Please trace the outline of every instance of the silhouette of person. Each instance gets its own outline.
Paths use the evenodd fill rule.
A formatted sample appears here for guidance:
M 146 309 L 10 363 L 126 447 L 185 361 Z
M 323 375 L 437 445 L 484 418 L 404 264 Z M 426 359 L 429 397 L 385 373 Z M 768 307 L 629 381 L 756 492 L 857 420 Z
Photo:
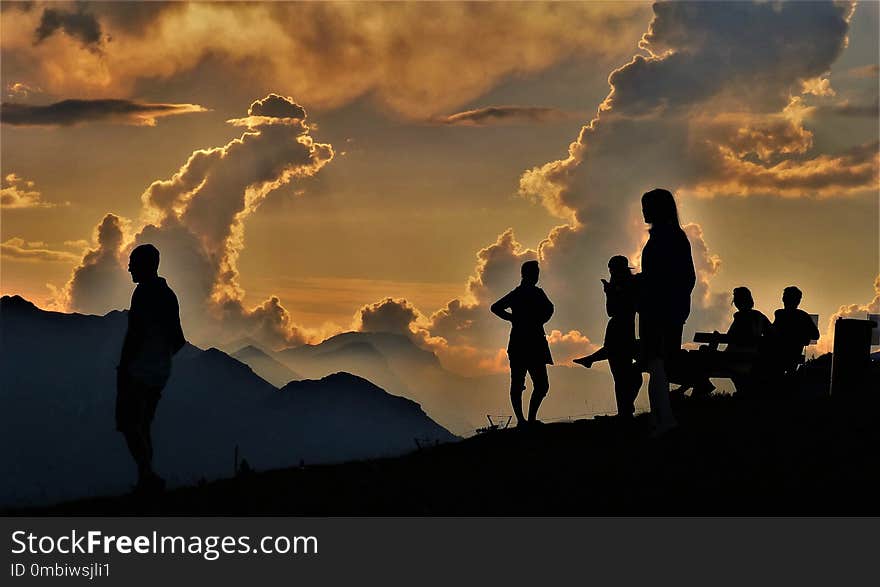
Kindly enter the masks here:
M 632 419 L 635 410 L 634 403 L 642 383 L 642 375 L 633 362 L 636 352 L 635 320 L 636 306 L 636 295 L 635 280 L 626 257 L 618 255 L 611 258 L 608 264 L 611 281 L 601 280 L 606 297 L 606 311 L 610 319 L 606 327 L 603 347 L 590 355 L 572 361 L 590 369 L 593 363 L 607 359 L 614 381 L 618 417 L 624 419 Z
M 733 320 L 727 332 L 728 343 L 725 351 L 735 353 L 757 353 L 760 349 L 763 338 L 768 335 L 772 327 L 770 321 L 762 312 L 755 310 L 753 297 L 748 287 L 738 287 L 733 290 L 733 303 L 737 310 L 733 316 Z
M 644 221 L 651 225 L 648 240 L 642 251 L 642 272 L 638 275 L 639 291 L 638 309 L 641 350 L 640 363 L 650 376 L 648 389 L 652 415 L 655 421 L 655 435 L 659 436 L 675 427 L 677 423 L 671 409 L 669 394 L 669 371 L 677 368 L 680 358 L 683 326 L 689 315 L 691 293 L 695 285 L 696 278 L 689 241 L 679 222 L 674 196 L 666 189 L 654 189 L 644 194 L 641 199 Z
M 518 426 L 538 423 L 537 414 L 540 405 L 549 390 L 549 385 L 546 365 L 553 363 L 543 326 L 552 316 L 554 308 L 544 291 L 537 286 L 539 275 L 539 266 L 537 261 L 526 261 L 521 268 L 521 284 L 490 306 L 491 311 L 499 317 L 512 323 L 508 348 L 511 376 L 510 396 Z M 522 398 L 527 374 L 531 377 L 533 388 L 528 411 L 528 421 L 523 417 Z
M 747 287 L 738 287 L 733 290 L 733 304 L 737 309 L 733 316 L 733 320 L 727 331 L 727 345 L 722 356 L 717 353 L 717 341 L 705 349 L 708 353 L 701 352 L 696 355 L 699 360 L 697 364 L 690 364 L 691 371 L 697 374 L 693 383 L 679 387 L 675 392 L 682 395 L 688 387 L 693 387 L 693 397 L 706 397 L 716 388 L 709 380 L 708 372 L 712 369 L 712 365 L 730 375 L 738 392 L 744 391 L 750 385 L 753 368 L 758 361 L 758 353 L 764 351 L 765 342 L 772 329 L 769 319 L 762 313 L 754 308 L 753 296 Z
M 131 251 L 128 270 L 137 286 L 134 290 L 128 315 L 128 326 L 121 352 L 117 373 L 116 425 L 125 438 L 130 452 L 138 468 L 138 484 L 136 490 L 140 492 L 154 492 L 164 490 L 164 480 L 153 471 L 151 425 L 162 391 L 170 375 L 173 355 L 183 347 L 185 340 L 180 324 L 178 300 L 163 278 L 158 276 L 159 252 L 152 244 L 143 244 Z
M 800 289 L 794 286 L 784 288 L 782 299 L 784 308 L 775 310 L 773 326 L 776 339 L 776 349 L 781 365 L 787 375 L 793 373 L 806 346 L 813 340 L 818 340 L 820 334 L 810 315 L 798 307 L 803 295 Z

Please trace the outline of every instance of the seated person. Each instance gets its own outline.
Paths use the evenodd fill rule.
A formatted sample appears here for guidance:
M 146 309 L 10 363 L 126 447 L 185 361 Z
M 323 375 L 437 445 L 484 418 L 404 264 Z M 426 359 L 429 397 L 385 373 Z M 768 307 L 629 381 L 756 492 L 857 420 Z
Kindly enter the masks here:
M 728 342 L 725 352 L 757 353 L 762 340 L 770 331 L 772 326 L 768 318 L 762 313 L 754 308 L 754 301 L 750 290 L 745 287 L 738 287 L 733 290 L 733 303 L 738 311 L 734 313 L 733 321 L 727 332 Z
M 773 326 L 775 338 L 776 354 L 782 367 L 787 374 L 793 373 L 806 346 L 813 340 L 818 340 L 820 334 L 810 315 L 798 307 L 802 299 L 802 293 L 800 289 L 794 286 L 784 288 L 782 299 L 784 308 L 775 310 Z
M 745 287 L 738 287 L 733 290 L 733 304 L 737 309 L 727 333 L 727 346 L 721 355 L 717 353 L 717 342 L 707 347 L 701 348 L 701 352 L 689 354 L 691 381 L 684 384 L 675 391 L 680 394 L 692 387 L 694 396 L 707 396 L 714 390 L 714 385 L 710 382 L 708 373 L 721 371 L 731 377 L 738 391 L 745 389 L 758 353 L 772 327 L 768 318 L 762 313 L 754 308 L 754 301 L 750 290 Z

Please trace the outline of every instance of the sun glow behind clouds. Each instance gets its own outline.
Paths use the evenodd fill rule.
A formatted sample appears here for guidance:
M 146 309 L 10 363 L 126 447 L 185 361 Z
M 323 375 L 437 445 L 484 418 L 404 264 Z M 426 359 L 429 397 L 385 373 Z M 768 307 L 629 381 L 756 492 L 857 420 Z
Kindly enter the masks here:
M 91 125 L 51 129 L 3 128 L 5 145 L 39 145 L 30 133 L 50 133 L 71 152 L 70 163 L 18 171 L 41 189 L 22 188 L 31 202 L 74 200 L 70 215 L 88 219 L 73 232 L 46 205 L 20 206 L 4 218 L 4 243 L 47 241 L 46 251 L 61 251 L 38 284 L 52 281 L 67 254 L 59 243 L 83 238 L 107 210 L 119 211 L 148 186 L 141 239 L 166 239 L 165 263 L 197 306 L 210 298 L 210 321 L 235 331 L 257 328 L 273 346 L 315 339 L 356 325 L 361 309 L 390 298 L 404 318 L 413 307 L 418 315 L 405 329 L 459 368 L 501 369 L 507 327 L 487 313 L 487 303 L 514 286 L 520 261 L 540 256 L 546 288 L 559 309 L 548 331 L 560 357 L 600 341 L 605 318 L 597 284 L 610 254 L 636 252 L 644 233 L 636 205 L 640 192 L 660 184 L 677 191 L 702 273 L 693 325 L 724 328 L 730 300 L 716 284 L 723 270 L 749 281 L 766 257 L 760 251 L 791 246 L 766 236 L 745 244 L 736 242 L 736 225 L 712 222 L 712 205 L 729 196 L 743 196 L 759 215 L 766 197 L 786 197 L 793 207 L 810 206 L 813 198 L 863 200 L 877 192 L 877 134 L 840 130 L 870 117 L 873 95 L 852 93 L 857 84 L 876 79 L 876 67 L 868 65 L 828 76 L 848 35 L 847 6 L 824 3 L 785 5 L 722 3 L 660 5 L 639 57 L 631 57 L 651 17 L 647 7 L 629 2 L 536 4 L 197 4 L 149 5 L 127 14 L 123 4 L 35 4 L 29 11 L 3 5 L 3 86 L 25 104 L 114 96 L 134 104 L 206 107 L 215 111 L 164 119 L 155 129 Z M 286 177 L 267 202 L 274 181 L 242 183 L 222 168 L 228 150 L 255 143 L 254 132 L 281 139 L 297 132 L 294 149 L 320 148 L 313 135 L 348 151 L 321 173 Z M 102 160 L 150 170 L 121 189 L 103 184 L 101 164 L 77 156 L 80 151 L 108 149 L 120 152 Z M 270 90 L 305 103 L 311 113 L 253 108 L 244 117 L 243 105 Z M 92 15 L 99 27 L 45 26 L 37 44 L 33 36 L 47 7 L 65 14 Z M 428 266 L 455 256 L 459 278 L 447 272 L 436 283 L 404 263 L 418 256 Z M 581 63 L 591 63 L 601 86 L 611 70 L 613 92 L 584 101 Z M 435 225 L 480 224 L 486 207 L 495 213 L 471 242 Z M 95 308 L 124 307 L 131 283 L 123 278 Z M 230 198 L 198 198 L 212 175 L 225 176 Z M 267 143 L 266 156 L 242 157 L 238 170 L 275 162 Z M 569 113 L 598 110 L 602 111 L 578 133 Z M 383 256 L 378 273 L 351 267 L 366 256 Z M 49 187 L 58 171 L 81 197 Z M 513 198 L 519 176 L 521 192 L 545 206 L 541 211 Z M 797 284 L 808 273 L 796 262 L 782 263 Z M 35 276 L 38 263 L 18 260 L 9 266 Z M 219 106 L 230 93 L 248 97 L 232 110 Z M 216 129 L 225 121 L 238 127 L 234 141 Z M 748 31 L 736 28 L 740 15 L 753 12 Z M 315 224 L 306 240 L 295 233 L 306 221 Z M 122 244 L 102 258 L 119 265 Z M 860 293 L 824 307 L 871 299 Z M 398 230 L 419 214 L 420 230 Z M 852 284 L 864 277 L 849 273 L 841 278 Z M 513 163 L 528 148 L 534 158 Z M 272 237 L 253 232 L 271 225 Z M 64 232 L 52 241 L 49 226 Z M 747 40 L 772 38 L 770 46 Z M 319 265 L 321 278 L 305 272 Z M 120 161 L 124 152 L 141 162 Z M 597 65 L 614 54 L 614 65 Z

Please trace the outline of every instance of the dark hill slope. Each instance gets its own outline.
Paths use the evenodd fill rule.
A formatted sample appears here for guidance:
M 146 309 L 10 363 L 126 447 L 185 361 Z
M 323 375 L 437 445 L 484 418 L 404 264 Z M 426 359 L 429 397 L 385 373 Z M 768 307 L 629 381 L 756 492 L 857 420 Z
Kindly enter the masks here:
M 189 344 L 175 356 L 171 378 L 163 392 L 153 428 L 155 464 L 172 486 L 190 485 L 200 480 L 233 475 L 235 451 L 258 471 L 301 463 L 339 462 L 401 454 L 414 449 L 415 439 L 454 440 L 454 436 L 427 416 L 417 403 L 387 393 L 371 382 L 345 373 L 332 373 L 318 380 L 289 384 L 280 390 L 258 376 L 250 367 L 217 349 L 201 350 Z M 135 469 L 121 435 L 114 430 L 115 368 L 126 326 L 126 314 L 116 311 L 100 317 L 42 311 L 20 297 L 0 297 L 0 447 L 0 507 L 36 506 L 84 496 L 123 493 L 134 481 Z
M 879 406 L 876 398 L 845 407 L 826 399 L 794 401 L 749 401 L 720 396 L 702 402 L 687 401 L 678 407 L 682 428 L 659 441 L 648 438 L 645 416 L 625 431 L 599 419 L 546 425 L 532 432 L 507 430 L 422 450 L 397 458 L 271 471 L 169 492 L 154 502 L 137 501 L 129 497 L 86 500 L 32 513 L 89 515 L 93 514 L 320 515 L 430 514 L 434 515 L 667 514 L 880 514 L 880 429 L 876 417 Z

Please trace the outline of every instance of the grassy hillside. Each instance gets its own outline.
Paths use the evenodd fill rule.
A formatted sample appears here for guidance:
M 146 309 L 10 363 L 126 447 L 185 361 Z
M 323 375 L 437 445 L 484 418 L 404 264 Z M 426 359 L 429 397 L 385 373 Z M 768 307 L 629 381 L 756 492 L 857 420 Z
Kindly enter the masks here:
M 650 440 L 648 418 L 643 416 L 625 430 L 603 419 L 551 424 L 529 431 L 506 430 L 416 451 L 398 458 L 262 472 L 170 492 L 151 502 L 125 497 L 96 499 L 67 503 L 34 514 L 354 515 L 385 514 L 414 515 L 482 514 L 486 515 L 597 514 L 863 514 L 880 512 L 880 428 L 877 421 L 878 397 L 844 403 L 825 398 L 794 401 L 778 399 L 748 400 L 719 395 L 706 400 L 684 400 L 676 407 L 682 427 L 665 438 Z

